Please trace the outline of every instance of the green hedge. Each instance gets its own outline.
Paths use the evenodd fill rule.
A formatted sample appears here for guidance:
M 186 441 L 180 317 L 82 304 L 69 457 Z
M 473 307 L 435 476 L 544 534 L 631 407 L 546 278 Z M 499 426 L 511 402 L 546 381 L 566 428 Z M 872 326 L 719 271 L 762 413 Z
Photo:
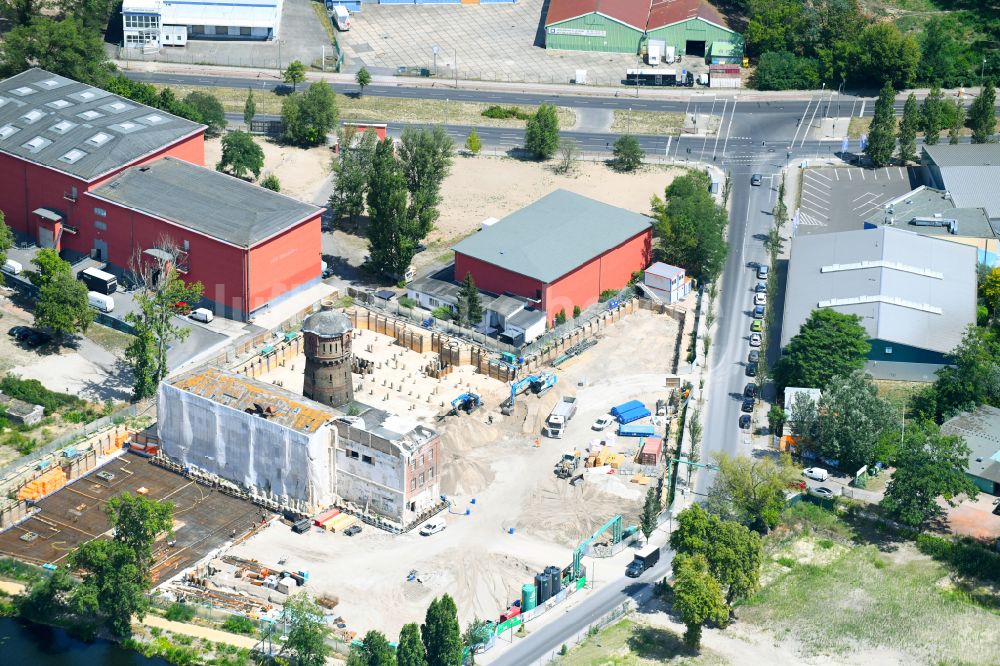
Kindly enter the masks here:
M 920 551 L 936 560 L 946 563 L 954 567 L 959 574 L 995 583 L 1000 583 L 1000 553 L 991 550 L 985 545 L 968 538 L 950 539 L 927 534 L 919 534 L 915 541 Z
M 497 105 L 492 105 L 482 111 L 481 115 L 488 118 L 499 119 L 510 119 L 527 120 L 531 118 L 533 114 L 525 112 L 516 107 L 505 107 Z
M 80 405 L 83 401 L 73 395 L 52 391 L 44 387 L 37 379 L 23 379 L 14 375 L 9 374 L 0 379 L 0 391 L 9 396 L 33 404 L 41 405 L 49 415 L 63 407 Z

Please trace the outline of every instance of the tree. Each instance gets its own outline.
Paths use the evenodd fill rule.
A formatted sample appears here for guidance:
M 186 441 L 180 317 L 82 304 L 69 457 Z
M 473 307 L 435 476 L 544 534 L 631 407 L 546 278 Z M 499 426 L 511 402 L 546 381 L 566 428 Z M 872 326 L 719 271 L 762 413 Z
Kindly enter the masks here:
M 188 94 L 184 99 L 184 103 L 193 108 L 199 115 L 203 124 L 207 125 L 206 136 L 215 137 L 220 136 L 227 126 L 224 109 L 218 98 L 208 93 L 195 91 Z
M 38 67 L 59 75 L 99 87 L 116 68 L 108 59 L 99 33 L 89 30 L 76 18 L 57 20 L 45 17 L 34 17 L 29 23 L 17 26 L 5 35 L 0 45 L 0 74 L 5 77 L 14 75 L 31 67 Z
M 245 180 L 250 180 L 247 174 L 252 174 L 253 178 L 258 177 L 264 165 L 264 153 L 260 146 L 248 132 L 237 130 L 226 134 L 222 139 L 222 152 L 220 160 L 216 166 L 217 170 Z
M 248 94 L 244 106 L 243 118 L 246 129 L 249 132 L 251 128 L 251 124 L 256 114 L 256 104 L 253 95 L 252 88 L 248 90 Z
M 461 633 L 457 616 L 457 609 L 451 597 L 446 593 L 442 597 L 433 599 L 427 610 L 424 624 L 421 627 L 422 640 L 426 650 L 427 663 L 434 666 L 461 666 L 463 649 Z
M 780 183 L 774 208 L 773 207 L 772 215 L 775 227 L 780 231 L 788 220 L 788 214 L 785 202 L 786 191 L 785 188 L 785 176 L 783 175 Z
M 490 624 L 477 616 L 468 624 L 462 636 L 463 647 L 469 649 L 470 665 L 475 666 L 475 655 L 480 646 L 486 644 L 490 637 Z
M 459 308 L 459 320 L 462 325 L 475 327 L 481 320 L 483 315 L 483 311 L 478 289 L 471 274 L 467 272 L 466 276 L 463 280 L 459 297 L 458 310 Z
M 368 234 L 371 264 L 376 270 L 401 277 L 409 266 L 416 251 L 417 226 L 407 206 L 406 180 L 399 162 L 395 157 L 392 139 L 387 139 L 378 143 L 374 152 L 367 194 L 369 217 Z
M 660 504 L 655 487 L 648 488 L 640 520 L 640 526 L 644 536 L 648 540 L 657 527 L 657 519 L 660 513 Z
M 454 143 L 441 126 L 436 126 L 432 129 L 423 128 L 419 130 L 411 127 L 404 129 L 400 139 L 399 158 L 410 196 L 410 215 L 417 224 L 417 235 L 414 241 L 420 241 L 431 231 L 438 217 L 438 206 L 440 202 L 440 189 L 443 181 L 450 172 L 453 161 Z
M 760 58 L 753 78 L 754 86 L 759 90 L 792 90 L 799 89 L 804 90 L 817 88 L 820 84 L 819 63 L 816 59 L 798 56 L 788 51 L 765 52 Z
M 867 332 L 861 324 L 860 317 L 839 312 L 829 308 L 815 309 L 786 347 L 784 355 L 775 366 L 774 379 L 781 389 L 789 386 L 809 388 L 823 388 L 834 375 L 848 375 L 851 371 L 863 368 L 870 348 Z
M 282 114 L 283 140 L 294 145 L 308 146 L 321 145 L 327 142 L 327 136 L 336 126 L 339 116 L 334 90 L 325 82 L 314 82 L 301 94 L 296 93 L 288 96 L 282 103 Z
M 297 666 L 324 666 L 327 658 L 332 653 L 332 647 L 325 642 L 329 631 L 323 620 L 323 609 L 303 591 L 286 598 L 283 608 L 283 614 L 288 626 L 287 639 L 281 649 L 280 655 L 294 655 Z
M 654 232 L 658 242 L 659 252 L 666 262 L 683 267 L 701 282 L 711 282 L 721 273 L 727 250 L 724 234 L 728 219 L 725 209 L 718 205 L 709 193 L 709 180 L 707 174 L 700 172 L 691 172 L 673 180 L 665 191 L 665 200 L 654 196 L 651 203 L 654 222 Z
M 476 129 L 474 128 L 470 130 L 465 143 L 465 148 L 473 155 L 478 155 L 482 148 L 482 144 Z
M 172 321 L 177 302 L 196 303 L 202 299 L 203 285 L 199 282 L 188 284 L 182 280 L 176 270 L 176 263 L 163 260 L 147 261 L 140 253 L 133 257 L 131 269 L 139 284 L 140 290 L 135 297 L 136 310 L 126 314 L 125 320 L 135 328 L 135 335 L 125 351 L 125 361 L 133 370 L 133 398 L 139 400 L 155 395 L 159 382 L 168 374 L 167 351 L 170 345 L 184 340 L 190 332 L 189 328 L 176 325 Z M 155 245 L 169 256 L 174 257 L 178 255 L 177 249 L 169 239 L 161 238 Z
M 364 88 L 370 84 L 372 79 L 370 74 L 366 67 L 362 66 L 356 75 L 356 82 L 359 87 L 359 97 L 363 96 Z
M 771 266 L 775 265 L 784 245 L 784 239 L 780 231 L 777 226 L 772 226 L 769 230 L 764 242 L 764 246 L 770 258 Z
M 919 128 L 920 116 L 915 95 L 911 92 L 905 103 L 898 133 L 900 165 L 904 165 L 917 160 L 916 147 L 916 135 Z
M 945 512 L 938 503 L 938 499 L 944 498 L 950 506 L 956 506 L 955 497 L 963 494 L 974 500 L 978 494 L 978 488 L 965 473 L 971 451 L 962 437 L 942 435 L 935 423 L 925 421 L 914 424 L 907 428 L 906 435 L 896 457 L 895 470 L 889 482 L 881 505 L 895 520 L 912 527 L 921 527 L 931 520 L 944 516 Z
M 85 284 L 73 278 L 71 274 L 58 274 L 40 289 L 34 312 L 34 321 L 36 326 L 50 329 L 57 337 L 85 331 L 93 321 L 94 313 L 89 305 L 87 288 Z
M 972 143 L 981 144 L 993 141 L 993 135 L 996 130 L 996 95 L 994 83 L 991 79 L 986 81 L 979 95 L 970 106 L 968 114 L 968 124 L 972 132 Z
M 527 120 L 525 132 L 525 150 L 538 160 L 548 160 L 555 154 L 559 144 L 559 128 L 557 112 L 555 106 L 551 104 L 543 103 L 531 117 Z
M 899 415 L 895 407 L 885 399 L 879 397 L 877 388 L 869 375 L 858 369 L 849 375 L 835 377 L 826 386 L 819 402 L 815 445 L 822 457 L 838 461 L 840 468 L 850 473 L 879 461 L 891 459 L 894 443 L 898 443 Z
M 787 414 L 780 404 L 772 404 L 767 416 L 770 433 L 776 436 L 782 436 L 784 425 L 787 419 Z
M 353 220 L 364 213 L 369 180 L 371 176 L 372 162 L 378 138 L 374 132 L 360 132 L 348 127 L 342 130 L 339 137 L 340 151 L 333 161 L 332 169 L 335 177 L 333 191 L 329 200 L 330 209 L 337 218 L 347 217 Z
M 733 520 L 747 527 L 766 533 L 780 522 L 780 515 L 785 505 L 785 491 L 789 483 L 798 477 L 797 471 L 792 464 L 790 457 L 786 454 L 777 459 L 770 456 L 759 457 L 733 456 L 724 453 L 714 456 L 717 469 L 708 499 L 708 509 L 728 520 Z
M 46 4 L 45 0 L 0 0 L 0 15 L 13 23 L 15 27 L 28 24 L 34 18 L 40 15 L 41 10 Z
M 920 46 L 913 35 L 902 33 L 894 23 L 887 21 L 880 21 L 867 24 L 855 40 L 854 57 L 851 79 L 857 85 L 887 85 L 897 91 L 913 86 L 920 64 Z
M 943 419 L 962 411 L 968 411 L 982 404 L 1000 405 L 1000 345 L 995 332 L 970 325 L 959 344 L 947 357 L 948 364 L 939 369 L 934 387 L 936 395 L 936 410 L 939 419 Z
M 276 192 L 280 192 L 281 190 L 280 181 L 275 174 L 272 173 L 265 176 L 260 182 L 260 186 L 266 189 Z
M 30 261 L 37 269 L 33 271 L 26 271 L 25 275 L 32 284 L 40 290 L 60 277 L 65 276 L 72 278 L 72 265 L 61 258 L 56 250 L 52 248 L 41 248 Z
M 955 99 L 945 105 L 947 110 L 946 113 L 952 119 L 948 126 L 949 130 L 949 145 L 957 145 L 960 141 L 961 134 L 966 122 L 966 112 L 963 105 L 959 100 Z
M 360 646 L 351 647 L 351 661 L 359 666 L 396 666 L 396 656 L 385 635 L 376 630 L 370 630 L 365 635 Z
M 149 499 L 141 495 L 132 495 L 127 492 L 109 499 L 104 507 L 110 522 L 115 529 L 114 540 L 123 543 L 135 556 L 139 563 L 152 561 L 152 545 L 160 533 L 170 532 L 172 525 L 173 505 L 169 502 L 163 502 Z
M 673 587 L 674 593 L 673 607 L 686 627 L 684 641 L 692 650 L 699 650 L 702 626 L 707 623 L 723 624 L 728 619 L 729 613 L 720 585 L 709 572 L 709 568 L 706 558 L 702 555 L 677 555 L 673 563 L 675 578 Z
M 789 423 L 793 436 L 804 446 L 808 448 L 817 436 L 818 412 L 816 403 L 808 393 L 800 392 L 794 396 L 789 417 Z
M 287 67 L 283 73 L 283 80 L 293 86 L 293 94 L 297 89 L 297 85 L 305 81 L 305 66 L 300 60 L 293 60 Z
M 876 168 L 883 167 L 888 165 L 895 150 L 896 122 L 894 107 L 895 91 L 891 83 L 887 82 L 882 89 L 874 109 L 872 122 L 869 128 L 868 141 L 865 152 Z
M 979 288 L 980 293 L 990 313 L 995 316 L 1000 312 L 1000 266 L 989 271 L 982 281 Z
M 946 14 L 939 14 L 927 22 L 922 32 L 922 52 L 920 70 L 920 76 L 923 81 L 950 87 L 958 87 L 974 77 L 974 69 L 971 49 L 962 41 L 966 40 L 963 28 L 954 17 Z
M 64 0 L 61 6 L 65 15 L 78 19 L 86 29 L 98 33 L 102 32 L 107 28 L 111 13 L 116 3 L 106 0 Z
M 553 169 L 556 173 L 565 175 L 570 173 L 573 169 L 577 153 L 577 145 L 574 140 L 567 138 L 561 138 L 559 142 L 559 151 L 560 159 L 558 165 Z
M 944 99 L 940 89 L 936 86 L 930 89 L 928 96 L 924 100 L 921 107 L 921 129 L 924 134 L 924 144 L 929 145 L 934 145 L 938 143 L 941 130 L 945 128 L 943 117 Z
M 5 221 L 4 213 L 0 209 L 0 265 L 3 265 L 7 260 L 7 251 L 14 246 L 14 235 L 12 231 Z M 3 285 L 3 277 L 0 273 L 0 285 Z
M 631 172 L 637 169 L 641 165 L 644 154 L 637 139 L 630 135 L 623 135 L 614 142 L 612 166 L 616 171 L 623 172 Z
M 396 656 L 397 666 L 428 666 L 425 649 L 420 636 L 420 627 L 415 623 L 411 623 L 403 626 L 400 633 Z

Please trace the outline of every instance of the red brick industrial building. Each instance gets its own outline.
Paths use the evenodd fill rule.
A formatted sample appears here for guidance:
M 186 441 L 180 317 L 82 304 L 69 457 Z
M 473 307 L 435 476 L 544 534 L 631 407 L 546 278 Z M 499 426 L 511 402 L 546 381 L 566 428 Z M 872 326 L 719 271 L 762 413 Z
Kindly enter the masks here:
M 634 272 L 642 270 L 651 262 L 652 224 L 645 216 L 606 204 L 563 190 L 558 190 L 454 245 L 455 278 L 460 281 L 467 273 L 471 273 L 479 289 L 500 294 L 509 293 L 532 300 L 551 322 L 562 309 L 570 317 L 575 306 L 583 309 L 597 302 L 602 291 L 624 288 Z
M 280 299 L 321 279 L 320 209 L 204 167 L 204 126 L 39 69 L 32 69 L 0 82 L 0 202 L 7 223 L 20 239 L 56 249 L 69 260 L 88 256 L 107 264 L 106 270 L 123 275 L 138 261 L 150 260 L 160 248 L 173 248 L 174 262 L 186 280 L 203 282 L 206 301 L 217 313 L 244 320 Z

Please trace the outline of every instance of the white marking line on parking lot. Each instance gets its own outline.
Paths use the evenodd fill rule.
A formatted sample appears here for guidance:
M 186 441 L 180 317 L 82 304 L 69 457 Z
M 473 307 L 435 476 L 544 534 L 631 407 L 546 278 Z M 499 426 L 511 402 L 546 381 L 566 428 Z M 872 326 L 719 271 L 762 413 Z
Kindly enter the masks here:
M 807 194 L 813 197 L 818 198 L 823 200 L 829 204 L 829 190 L 822 190 L 814 186 L 810 186 L 803 189 L 803 194 Z
M 808 205 L 810 210 L 819 211 L 829 211 L 828 205 L 830 204 L 825 204 L 811 200 L 809 198 L 807 194 L 803 192 L 802 199 L 803 203 Z
M 836 179 L 839 183 L 839 173 L 840 169 L 834 169 L 835 180 Z
M 851 181 L 853 180 L 852 175 L 852 171 L 848 169 L 847 173 L 849 181 Z
M 862 177 L 863 180 L 866 180 L 865 173 L 865 172 L 863 169 L 860 173 Z
M 863 198 L 867 197 L 871 195 L 871 193 L 865 193 L 861 195 L 852 200 L 852 204 Z
M 905 171 L 903 167 L 899 167 L 900 178 L 901 180 L 905 180 L 906 179 L 906 175 Z
M 807 175 L 822 178 L 828 182 L 832 182 L 831 178 L 820 172 L 815 170 L 811 170 Z

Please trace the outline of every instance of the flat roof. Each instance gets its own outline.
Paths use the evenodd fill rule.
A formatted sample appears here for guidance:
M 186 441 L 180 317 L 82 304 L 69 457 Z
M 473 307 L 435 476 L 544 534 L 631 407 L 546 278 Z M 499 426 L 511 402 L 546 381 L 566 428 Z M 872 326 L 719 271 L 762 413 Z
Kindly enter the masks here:
M 497 223 L 471 235 L 453 246 L 454 251 L 545 283 L 550 283 L 593 259 L 652 228 L 648 217 L 560 189 L 505 217 Z
M 996 238 L 996 233 L 992 226 L 988 215 L 984 208 L 960 208 L 956 206 L 952 196 L 942 190 L 920 186 L 911 192 L 883 204 L 882 211 L 865 220 L 866 225 L 879 226 L 887 224 L 890 219 L 896 227 L 928 236 L 987 238 Z M 955 221 L 955 234 L 951 233 L 948 223 L 951 219 Z
M 977 250 L 973 246 L 918 234 L 883 225 L 877 229 L 860 230 L 796 237 L 792 242 L 781 338 L 782 348 L 796 335 L 813 310 L 828 307 L 843 313 L 858 315 L 870 338 L 943 353 L 951 352 L 960 341 L 967 326 L 976 321 L 976 288 Z
M 283 0 L 124 0 L 122 14 L 160 14 L 162 25 L 213 25 L 267 28 L 276 27 L 280 21 Z
M 204 130 L 204 126 L 91 86 L 34 67 L 0 82 L 0 151 L 30 162 L 42 165 L 87 181 L 93 180 Z
M 667 264 L 663 262 L 655 262 L 645 269 L 646 274 L 673 279 L 679 277 L 683 277 L 685 274 L 685 270 L 679 267 Z
M 211 169 L 200 167 L 172 157 L 165 157 L 149 164 L 130 168 L 90 193 L 101 198 L 169 221 L 186 228 L 243 248 L 248 248 L 289 228 L 297 223 L 321 213 L 322 209 Z
M 962 436 L 971 451 L 967 468 L 968 474 L 1000 484 L 1000 409 L 982 404 L 975 412 L 965 412 L 950 419 L 941 426 L 941 433 L 947 435 Z
M 991 219 L 1000 218 L 1000 190 L 996 185 L 1000 180 L 1000 144 L 939 144 L 923 147 L 924 155 L 940 169 L 942 186 L 950 192 L 956 205 L 963 208 L 984 208 Z

